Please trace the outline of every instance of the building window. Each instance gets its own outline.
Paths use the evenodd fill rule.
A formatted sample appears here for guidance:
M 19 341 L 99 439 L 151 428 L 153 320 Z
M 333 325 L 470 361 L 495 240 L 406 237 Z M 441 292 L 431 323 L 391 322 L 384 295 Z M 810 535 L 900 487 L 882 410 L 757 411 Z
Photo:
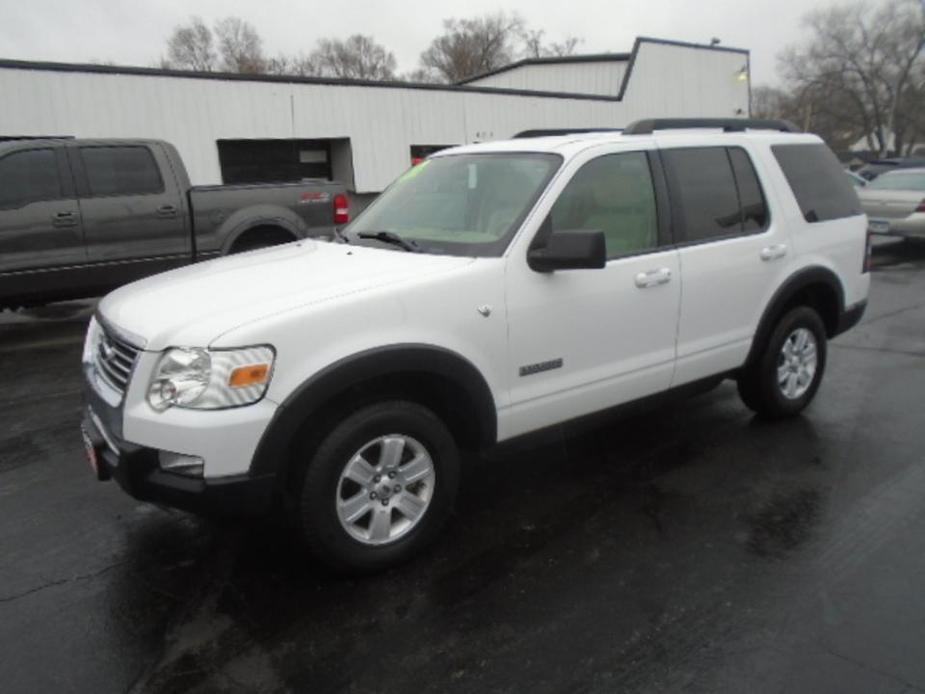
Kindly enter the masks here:
M 227 184 L 298 181 L 310 178 L 331 179 L 331 141 L 327 139 L 263 139 L 259 140 L 218 140 L 217 144 L 223 181 Z

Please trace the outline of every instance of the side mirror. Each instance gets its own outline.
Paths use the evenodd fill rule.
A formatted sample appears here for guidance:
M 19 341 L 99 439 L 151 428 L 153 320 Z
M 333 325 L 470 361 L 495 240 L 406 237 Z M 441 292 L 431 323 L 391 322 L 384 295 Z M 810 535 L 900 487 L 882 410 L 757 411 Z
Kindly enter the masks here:
M 528 251 L 527 260 L 531 269 L 540 272 L 549 272 L 557 270 L 578 269 L 599 269 L 606 267 L 606 247 L 604 233 L 598 230 L 560 230 L 550 233 L 543 246 L 532 248 Z

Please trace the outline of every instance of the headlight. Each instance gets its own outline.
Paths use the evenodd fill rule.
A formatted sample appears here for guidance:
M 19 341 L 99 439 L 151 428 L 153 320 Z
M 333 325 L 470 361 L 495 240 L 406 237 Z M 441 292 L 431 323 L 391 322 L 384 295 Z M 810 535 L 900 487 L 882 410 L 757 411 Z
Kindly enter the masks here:
M 251 404 L 262 398 L 269 384 L 275 354 L 271 347 L 260 346 L 237 349 L 221 350 L 210 350 L 199 348 L 170 348 L 162 355 L 155 369 L 148 391 L 148 402 L 155 410 L 163 411 L 173 406 L 197 409 L 220 409 Z

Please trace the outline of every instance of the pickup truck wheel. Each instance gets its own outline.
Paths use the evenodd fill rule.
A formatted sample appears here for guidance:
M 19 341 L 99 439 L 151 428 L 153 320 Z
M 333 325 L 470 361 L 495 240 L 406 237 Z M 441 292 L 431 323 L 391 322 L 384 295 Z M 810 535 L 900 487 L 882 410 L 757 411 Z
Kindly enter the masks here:
M 297 521 L 310 550 L 329 567 L 342 572 L 359 573 L 381 570 L 405 561 L 434 539 L 450 514 L 458 485 L 459 457 L 454 439 L 442 421 L 431 411 L 415 403 L 404 401 L 385 401 L 359 410 L 332 428 L 308 463 L 298 501 Z
M 824 325 L 816 310 L 806 306 L 800 306 L 791 310 L 780 319 L 758 359 L 739 376 L 738 383 L 739 394 L 746 405 L 760 415 L 770 418 L 782 418 L 798 414 L 811 402 L 821 382 L 826 362 L 826 334 Z

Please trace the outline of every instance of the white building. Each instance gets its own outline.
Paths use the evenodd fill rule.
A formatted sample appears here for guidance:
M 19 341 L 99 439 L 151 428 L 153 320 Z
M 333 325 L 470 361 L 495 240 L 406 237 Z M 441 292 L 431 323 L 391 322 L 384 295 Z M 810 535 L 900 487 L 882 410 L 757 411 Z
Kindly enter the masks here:
M 415 158 L 445 146 L 509 137 L 525 129 L 620 128 L 637 119 L 656 117 L 729 117 L 749 115 L 748 51 L 639 37 L 630 53 L 526 60 L 456 85 L 441 85 L 171 71 L 158 69 L 0 60 L 0 139 L 21 136 L 136 137 L 165 139 L 178 147 L 194 184 L 293 179 L 322 176 L 341 180 L 356 193 L 378 193 Z

